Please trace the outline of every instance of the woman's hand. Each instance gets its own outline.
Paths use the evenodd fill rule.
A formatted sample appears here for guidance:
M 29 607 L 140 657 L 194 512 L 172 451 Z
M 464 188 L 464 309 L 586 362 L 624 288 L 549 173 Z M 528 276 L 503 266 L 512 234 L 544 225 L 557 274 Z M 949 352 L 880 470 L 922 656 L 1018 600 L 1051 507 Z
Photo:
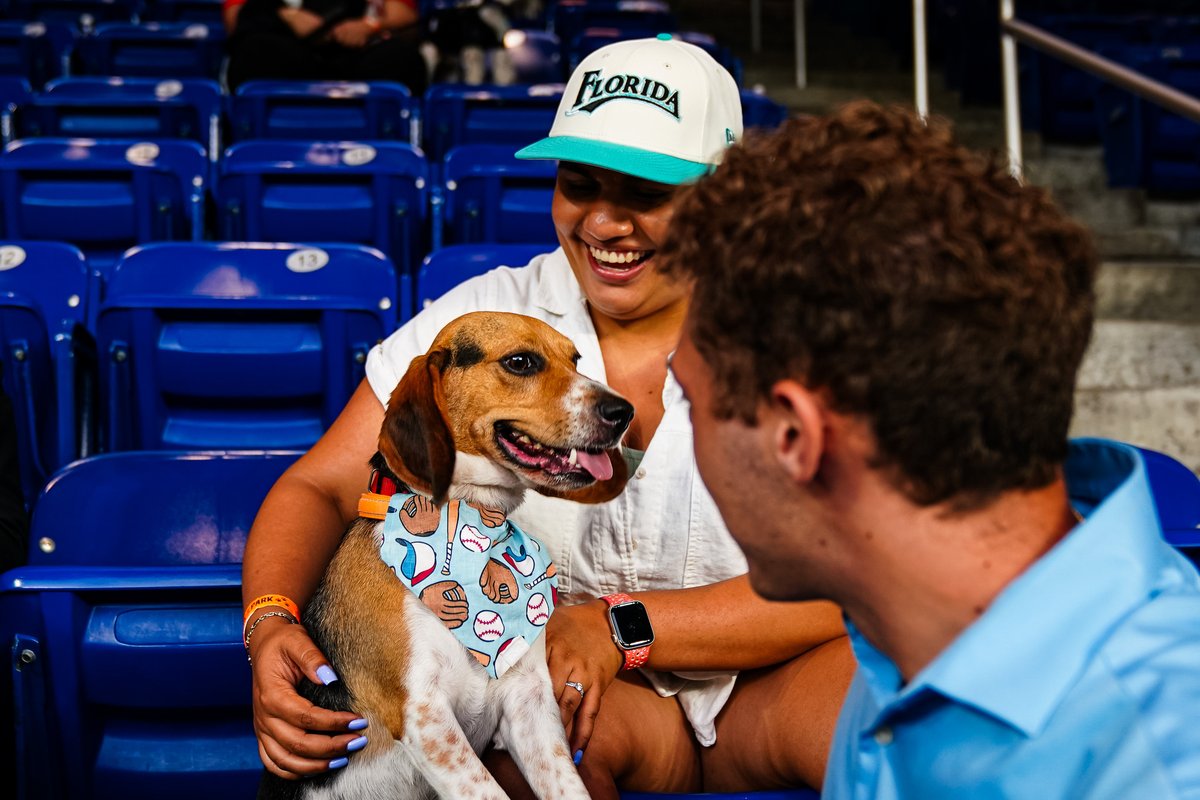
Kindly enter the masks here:
M 331 36 L 340 45 L 350 48 L 360 48 L 365 47 L 372 35 L 378 31 L 378 25 L 370 23 L 364 19 L 350 19 L 340 23 L 333 28 Z
M 282 7 L 278 12 L 280 17 L 293 31 L 298 38 L 304 38 L 316 31 L 323 23 L 323 18 L 316 13 L 300 8 Z
M 552 614 L 545 631 L 548 668 L 572 752 L 584 751 L 590 739 L 603 695 L 614 680 L 624 663 L 622 654 L 613 642 L 607 616 L 607 605 L 598 600 L 576 605 L 558 607 Z M 567 681 L 581 684 L 584 690 L 582 694 L 574 687 L 567 685 Z
M 359 731 L 366 727 L 366 722 L 350 712 L 336 712 L 317 707 L 297 693 L 296 686 L 304 677 L 315 683 L 329 683 L 337 679 L 326 659 L 312 641 L 303 627 L 276 617 L 259 622 L 251 643 L 253 685 L 252 692 L 254 724 L 263 765 L 272 773 L 286 779 L 309 776 L 345 765 L 351 743 L 357 751 L 367 743 Z

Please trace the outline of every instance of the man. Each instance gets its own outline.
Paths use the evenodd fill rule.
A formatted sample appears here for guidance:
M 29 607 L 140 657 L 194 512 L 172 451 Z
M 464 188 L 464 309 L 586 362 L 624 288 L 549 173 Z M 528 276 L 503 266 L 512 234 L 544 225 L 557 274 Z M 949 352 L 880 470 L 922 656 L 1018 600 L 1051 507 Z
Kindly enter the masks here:
M 695 291 L 673 368 L 690 401 L 699 470 L 749 562 L 753 588 L 771 599 L 830 598 L 844 608 L 859 667 L 839 720 L 822 798 L 1167 798 L 1199 796 L 1200 786 L 1200 580 L 1192 566 L 1162 542 L 1140 458 L 1132 448 L 1101 441 L 1066 442 L 1075 378 L 1091 332 L 1096 260 L 1086 232 L 1056 209 L 1043 190 L 1019 185 L 1001 167 L 957 147 L 945 125 L 861 102 L 825 118 L 790 122 L 779 132 L 732 149 L 716 173 L 681 200 L 662 257 L 695 280 Z

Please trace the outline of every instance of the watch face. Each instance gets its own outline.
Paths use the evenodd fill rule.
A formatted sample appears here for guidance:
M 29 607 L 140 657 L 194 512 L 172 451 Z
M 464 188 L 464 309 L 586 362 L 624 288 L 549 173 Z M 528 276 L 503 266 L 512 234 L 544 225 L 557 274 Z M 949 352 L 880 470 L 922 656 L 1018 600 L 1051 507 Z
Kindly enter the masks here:
M 610 609 L 610 614 L 620 646 L 625 649 L 631 649 L 646 646 L 653 642 L 654 636 L 650 622 L 643 603 L 635 602 L 617 605 Z

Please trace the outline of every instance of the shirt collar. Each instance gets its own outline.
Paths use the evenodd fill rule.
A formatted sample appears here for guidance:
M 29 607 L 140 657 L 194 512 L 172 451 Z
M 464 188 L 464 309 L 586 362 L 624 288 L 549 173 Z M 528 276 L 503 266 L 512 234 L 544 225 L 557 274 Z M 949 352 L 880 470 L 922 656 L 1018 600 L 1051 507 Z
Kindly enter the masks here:
M 581 312 L 586 313 L 586 303 L 580 287 L 572 272 L 569 262 L 563 249 L 560 247 L 543 257 L 537 267 L 539 271 L 534 301 L 537 306 L 556 316 L 573 316 Z
M 1071 502 L 1087 518 L 998 595 L 986 612 L 899 692 L 900 676 L 893 663 L 852 628 L 852 640 L 868 685 L 880 706 L 896 706 L 929 689 L 1005 721 L 1028 736 L 1037 734 L 1098 648 L 1129 610 L 1164 585 L 1186 580 L 1182 562 L 1162 540 L 1141 457 L 1134 448 L 1110 441 L 1085 439 L 1072 442 L 1064 470 Z

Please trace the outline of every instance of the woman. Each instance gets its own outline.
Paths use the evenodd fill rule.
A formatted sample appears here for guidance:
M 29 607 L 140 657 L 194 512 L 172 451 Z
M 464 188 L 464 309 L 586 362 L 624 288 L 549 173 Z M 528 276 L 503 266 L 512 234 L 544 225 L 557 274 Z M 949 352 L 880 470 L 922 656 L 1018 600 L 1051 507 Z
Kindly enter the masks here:
M 549 544 L 559 568 L 560 590 L 569 603 L 557 609 L 545 631 L 550 672 L 581 773 L 594 798 L 616 797 L 616 787 L 653 791 L 729 790 L 820 783 L 834 719 L 853 668 L 837 610 L 828 604 L 772 604 L 753 595 L 744 576 L 745 564 L 694 471 L 687 406 L 666 368 L 688 306 L 688 287 L 657 272 L 654 254 L 667 229 L 680 185 L 708 173 L 741 132 L 739 94 L 731 76 L 697 47 L 662 38 L 610 45 L 585 58 L 568 83 L 550 136 L 519 153 L 520 157 L 560 159 L 552 213 L 562 248 L 518 269 L 501 268 L 456 288 L 371 352 L 365 381 L 326 435 L 281 479 L 265 501 L 248 541 L 243 578 L 246 601 L 272 591 L 302 603 L 312 591 L 355 510 L 383 415 L 383 403 L 413 357 L 423 352 L 442 325 L 467 310 L 508 310 L 541 318 L 575 341 L 581 372 L 606 382 L 635 404 L 636 415 L 624 442 L 635 465 L 623 496 L 600 506 L 582 506 L 532 495 L 513 517 Z M 277 616 L 262 619 L 252 641 L 255 721 L 264 762 L 270 771 L 295 778 L 342 766 L 358 733 L 353 715 L 314 708 L 293 692 L 299 678 L 330 678 L 330 670 L 301 627 Z M 657 637 L 647 653 L 618 649 L 608 622 L 608 602 L 597 598 L 625 593 L 642 602 Z M 500 755 L 491 766 L 514 797 L 524 792 L 520 779 Z M 646 655 L 646 670 L 622 669 Z

